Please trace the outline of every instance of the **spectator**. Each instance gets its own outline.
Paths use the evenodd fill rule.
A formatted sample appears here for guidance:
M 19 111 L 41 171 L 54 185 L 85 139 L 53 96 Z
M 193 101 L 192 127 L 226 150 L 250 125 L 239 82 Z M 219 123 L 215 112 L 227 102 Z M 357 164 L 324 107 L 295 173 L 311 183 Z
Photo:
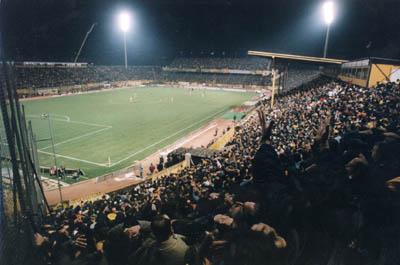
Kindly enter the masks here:
M 109 194 L 96 201 L 86 201 L 77 206 L 57 210 L 45 219 L 47 226 L 35 238 L 43 256 L 51 264 L 62 264 L 65 260 L 87 264 L 106 260 L 120 264 L 201 264 L 207 262 L 218 265 L 255 264 L 391 264 L 399 259 L 398 247 L 400 212 L 398 201 L 398 177 L 400 173 L 400 119 L 400 85 L 393 83 L 381 84 L 372 90 L 321 77 L 277 97 L 277 103 L 272 110 L 268 101 L 260 102 L 258 109 L 236 123 L 233 139 L 227 144 L 227 148 L 178 172 L 153 181 L 146 181 L 126 191 Z M 175 158 L 171 155 L 166 162 L 161 158 L 156 168 L 160 169 Z M 104 249 L 98 246 L 104 241 Z
M 150 174 L 153 174 L 156 168 L 155 167 L 152 162 L 149 167 Z

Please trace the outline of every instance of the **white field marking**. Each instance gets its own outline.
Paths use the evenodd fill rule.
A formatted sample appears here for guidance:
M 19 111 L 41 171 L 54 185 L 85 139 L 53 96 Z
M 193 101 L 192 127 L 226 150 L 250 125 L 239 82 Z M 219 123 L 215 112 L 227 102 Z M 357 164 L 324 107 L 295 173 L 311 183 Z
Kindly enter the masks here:
M 112 128 L 112 126 L 99 124 L 93 123 L 84 122 L 71 120 L 61 119 L 55 118 L 51 118 L 51 120 L 53 120 L 65 122 L 70 123 L 81 124 L 90 126 L 106 128 Z M 41 115 L 25 115 L 28 117 L 37 118 L 41 118 Z
M 164 151 L 165 153 L 169 153 L 179 148 L 188 142 L 192 141 L 194 139 L 203 134 L 207 131 L 212 129 L 216 127 L 217 125 L 214 123 L 201 131 L 193 135 L 189 138 L 184 140 L 185 141 L 180 142 L 172 147 Z
M 53 120 L 68 121 L 66 122 L 70 121 L 70 117 L 66 115 L 61 115 L 49 113 L 51 119 Z M 41 115 L 28 115 L 30 114 L 26 115 L 28 117 L 33 117 L 40 118 L 43 116 Z M 52 118 L 51 116 L 61 117 L 65 119 L 56 118 Z
M 50 118 L 52 116 L 56 116 L 65 118 L 65 120 L 69 122 L 70 121 L 70 117 L 66 115 L 62 115 L 54 114 L 50 113 Z
M 184 131 L 208 119 L 216 116 L 228 110 L 225 107 L 224 110 L 220 111 L 217 112 L 198 121 L 174 133 L 150 145 L 142 149 L 135 152 L 136 153 L 131 154 L 124 158 L 116 162 L 111 164 L 109 167 L 112 167 L 121 163 L 122 162 L 127 160 L 134 156 L 143 152 L 148 149 L 161 143 Z
M 58 157 L 66 158 L 67 159 L 86 163 L 103 167 L 112 167 L 119 164 L 124 161 L 125 161 L 134 156 L 141 153 L 150 148 L 182 132 L 204 121 L 210 118 L 218 115 L 226 111 L 227 111 L 227 109 L 223 109 L 223 110 L 217 112 L 198 121 L 172 134 L 164 138 L 159 141 L 148 146 L 116 162 L 109 165 L 107 161 L 107 163 L 99 163 L 91 161 L 63 155 L 59 154 L 54 154 Z M 54 155 L 53 153 L 47 152 L 41 149 L 37 152 L 42 153 L 48 155 Z M 103 130 L 108 129 L 113 127 L 111 126 L 107 126 L 108 127 Z M 107 125 L 99 125 L 101 126 L 105 126 Z M 64 121 L 66 120 L 61 120 Z M 69 121 L 72 122 L 74 121 Z
M 99 133 L 103 131 L 111 129 L 111 127 L 108 127 L 104 128 L 94 131 L 71 138 L 68 139 L 60 142 L 55 143 L 54 146 L 62 145 L 63 144 L 73 141 L 95 134 Z M 53 147 L 53 145 L 49 145 L 47 146 L 39 149 L 37 149 L 41 151 L 49 148 Z
M 112 128 L 112 126 L 108 125 L 97 124 L 95 123 L 91 123 L 76 121 L 69 121 L 69 123 L 81 124 L 90 126 L 99 127 L 108 128 Z
M 69 122 L 70 121 L 70 117 L 66 115 L 51 114 L 50 112 L 50 118 L 53 120 Z M 25 116 L 27 117 L 43 119 L 43 114 L 41 115 L 32 114 L 29 114 Z M 61 117 L 64 119 L 58 118 L 56 117 Z
M 108 167 L 108 165 L 106 164 L 98 163 L 86 160 L 73 157 L 69 156 L 67 156 L 59 154 L 54 154 L 58 157 L 65 158 L 71 160 L 82 162 L 98 166 L 104 167 Z M 40 150 L 37 151 L 40 153 L 42 153 L 51 156 L 55 155 L 52 153 Z
M 49 117 L 53 120 L 55 120 L 69 123 L 82 124 L 84 125 L 97 127 L 101 127 L 103 129 L 101 129 L 84 134 L 59 142 L 54 144 L 54 146 L 56 146 L 70 142 L 78 139 L 92 135 L 112 128 L 112 126 L 96 124 L 95 123 L 91 123 L 76 121 L 71 121 L 69 116 L 63 115 L 53 114 L 49 114 L 55 116 L 65 117 L 68 119 L 61 119 L 53 118 Z M 41 115 L 27 115 L 27 117 L 40 118 L 41 118 Z M 52 145 L 48 145 L 48 146 L 38 149 L 39 150 L 45 150 L 51 147 L 52 147 Z

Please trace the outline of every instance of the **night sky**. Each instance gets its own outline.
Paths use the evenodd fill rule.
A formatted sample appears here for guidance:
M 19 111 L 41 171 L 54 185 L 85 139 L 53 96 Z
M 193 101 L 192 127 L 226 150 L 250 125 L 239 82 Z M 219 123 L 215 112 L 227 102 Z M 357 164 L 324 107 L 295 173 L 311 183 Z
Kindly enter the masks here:
M 103 64 L 123 64 L 123 35 L 116 26 L 116 14 L 123 9 L 129 9 L 134 17 L 134 26 L 128 37 L 129 64 L 163 64 L 177 56 L 244 56 L 249 49 L 291 53 L 318 56 L 322 55 L 326 27 L 321 18 L 321 0 L 177 0 L 134 0 L 130 1 L 102 0 L 3 0 L 3 12 L 2 21 L 5 28 L 4 40 L 6 49 L 6 56 L 11 60 L 27 60 L 72 61 L 85 34 L 92 24 L 96 22 L 97 26 L 90 36 L 81 56 L 81 61 Z M 351 59 L 370 56 L 400 58 L 400 0 L 336 0 L 337 16 L 332 26 L 328 57 Z

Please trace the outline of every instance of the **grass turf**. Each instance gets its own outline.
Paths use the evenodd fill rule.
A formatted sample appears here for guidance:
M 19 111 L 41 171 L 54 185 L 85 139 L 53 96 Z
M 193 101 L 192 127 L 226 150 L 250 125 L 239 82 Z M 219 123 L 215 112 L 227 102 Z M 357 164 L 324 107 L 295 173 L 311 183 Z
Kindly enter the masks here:
M 80 168 L 84 170 L 88 179 L 126 167 L 143 158 L 172 143 L 217 117 L 221 117 L 232 107 L 239 105 L 253 96 L 249 93 L 218 91 L 201 91 L 197 90 L 190 93 L 186 89 L 166 87 L 141 87 L 122 89 L 104 92 L 75 95 L 22 102 L 25 106 L 28 120 L 31 120 L 37 140 L 45 140 L 38 143 L 40 165 L 45 166 L 53 166 L 54 162 L 51 143 L 50 139 L 49 121 L 41 115 L 45 113 L 50 113 L 57 159 L 57 164 L 70 168 Z M 65 180 L 70 183 L 75 181 Z M 129 102 L 132 96 L 133 102 Z

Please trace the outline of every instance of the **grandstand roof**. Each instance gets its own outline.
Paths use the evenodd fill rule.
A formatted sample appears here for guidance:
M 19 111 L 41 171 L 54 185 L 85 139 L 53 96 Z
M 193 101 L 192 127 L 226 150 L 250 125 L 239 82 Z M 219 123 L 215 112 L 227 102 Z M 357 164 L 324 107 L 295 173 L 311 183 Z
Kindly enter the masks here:
M 367 58 L 363 58 L 359 59 L 350 61 L 342 64 L 342 68 L 350 68 L 359 67 L 368 66 L 372 64 L 376 64 L 393 65 L 397 66 L 400 65 L 400 60 L 394 59 L 383 58 L 375 57 L 365 57 Z
M 316 62 L 320 63 L 337 64 L 341 64 L 349 61 L 345 60 L 335 59 L 330 58 L 314 57 L 310 56 L 296 55 L 290 54 L 276 53 L 260 51 L 248 51 L 248 55 L 264 57 L 278 58 L 282 59 L 293 60 L 301 61 Z
M 385 58 L 375 57 L 370 57 L 366 58 L 363 58 L 355 61 L 365 60 L 369 60 L 370 63 L 381 64 L 398 65 L 400 65 L 400 60 L 396 59 Z

